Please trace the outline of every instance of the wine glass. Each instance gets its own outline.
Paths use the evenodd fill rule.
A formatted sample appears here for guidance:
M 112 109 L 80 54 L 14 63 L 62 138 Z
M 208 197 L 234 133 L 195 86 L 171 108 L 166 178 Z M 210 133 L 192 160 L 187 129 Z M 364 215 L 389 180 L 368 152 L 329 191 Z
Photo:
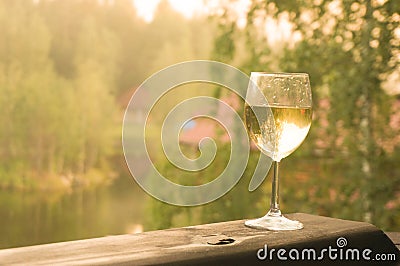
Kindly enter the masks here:
M 260 150 L 274 161 L 274 173 L 272 183 L 272 190 L 270 210 L 265 216 L 257 219 L 245 221 L 245 225 L 252 228 L 274 230 L 274 231 L 303 229 L 303 225 L 298 221 L 291 220 L 283 216 L 279 207 L 279 162 L 297 149 L 304 140 L 311 126 L 312 114 L 312 94 L 308 74 L 304 73 L 276 73 L 252 72 L 246 96 L 245 111 L 245 123 L 250 136 Z

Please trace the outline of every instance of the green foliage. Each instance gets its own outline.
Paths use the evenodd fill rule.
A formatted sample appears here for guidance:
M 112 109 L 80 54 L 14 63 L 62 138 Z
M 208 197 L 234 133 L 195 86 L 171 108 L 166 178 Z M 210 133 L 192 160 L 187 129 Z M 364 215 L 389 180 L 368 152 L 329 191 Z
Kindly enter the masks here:
M 258 70 L 267 71 L 306 72 L 310 74 L 313 93 L 315 115 L 310 135 L 300 149 L 293 156 L 321 156 L 327 160 L 333 155 L 335 166 L 340 166 L 341 173 L 337 176 L 339 182 L 322 181 L 318 180 L 318 189 L 322 194 L 307 195 L 299 192 L 289 184 L 288 193 L 292 197 L 287 201 L 305 204 L 307 210 L 320 214 L 359 220 L 365 219 L 385 228 L 398 228 L 400 224 L 394 221 L 400 209 L 396 199 L 400 190 L 398 168 L 393 162 L 400 158 L 396 152 L 390 152 L 381 144 L 383 139 L 395 141 L 394 135 L 396 129 L 388 127 L 394 99 L 382 90 L 382 84 L 391 73 L 398 71 L 399 55 L 399 39 L 395 32 L 399 30 L 399 5 L 396 0 L 380 1 L 289 1 L 253 1 L 247 13 L 247 23 L 245 28 L 236 27 L 232 30 L 229 23 L 236 21 L 237 17 L 220 16 L 220 37 L 224 36 L 228 33 L 237 37 L 230 46 L 245 43 L 245 48 L 241 50 L 249 60 L 241 60 L 239 65 L 247 72 Z M 269 19 L 284 20 L 292 25 L 292 33 L 301 37 L 274 44 L 265 43 L 272 33 L 267 22 Z M 341 193 L 336 199 L 319 210 L 312 207 L 326 201 L 329 194 Z M 236 62 L 236 58 L 244 56 L 237 53 L 232 56 L 225 57 L 225 61 Z M 316 150 L 316 142 L 325 148 Z M 231 14 L 227 5 L 224 14 Z M 336 186 L 335 191 L 329 192 L 332 186 Z M 326 165 L 319 159 L 320 165 Z M 270 53 L 278 50 L 278 54 Z M 331 171 L 332 176 L 337 175 Z
M 118 101 L 155 71 L 174 63 L 185 60 L 208 57 L 213 33 L 213 27 L 203 27 L 203 19 L 194 19 L 190 22 L 176 13 L 165 2 L 160 6 L 153 23 L 146 23 L 137 17 L 131 1 L 127 0 L 111 1 L 84 0 L 53 1 L 47 0 L 37 1 L 17 0 L 0 2 L 0 28 L 2 32 L 0 48 L 0 106 L 2 127 L 0 131 L 0 187 L 29 188 L 54 188 L 107 183 L 113 173 L 110 169 L 110 159 L 116 155 L 121 156 L 120 137 L 121 115 L 125 106 L 120 107 Z
M 245 217 L 254 217 L 262 215 L 266 210 L 266 202 L 267 196 L 259 193 L 248 193 L 248 186 L 258 160 L 259 152 L 251 152 L 246 170 L 237 185 L 230 191 L 219 199 L 210 203 L 204 205 L 192 207 L 181 207 L 170 205 L 154 199 L 149 200 L 147 211 L 149 219 L 146 223 L 146 230 L 151 230 L 199 224 L 241 219 Z M 175 183 L 185 185 L 195 185 L 204 184 L 211 181 L 219 175 L 225 168 L 230 155 L 230 145 L 220 143 L 216 157 L 209 167 L 205 170 L 200 172 L 186 172 L 174 166 L 169 162 L 164 159 L 159 168 L 161 173 Z M 183 146 L 184 152 L 193 153 L 192 147 Z

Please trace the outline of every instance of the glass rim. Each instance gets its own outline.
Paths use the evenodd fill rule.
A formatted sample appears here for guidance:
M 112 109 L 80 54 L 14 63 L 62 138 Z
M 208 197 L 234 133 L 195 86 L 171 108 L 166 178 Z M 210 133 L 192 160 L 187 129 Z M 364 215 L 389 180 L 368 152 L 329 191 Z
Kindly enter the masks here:
M 256 74 L 254 75 L 265 76 L 309 76 L 309 74 L 304 72 L 262 72 L 255 71 L 251 72 L 251 75 Z

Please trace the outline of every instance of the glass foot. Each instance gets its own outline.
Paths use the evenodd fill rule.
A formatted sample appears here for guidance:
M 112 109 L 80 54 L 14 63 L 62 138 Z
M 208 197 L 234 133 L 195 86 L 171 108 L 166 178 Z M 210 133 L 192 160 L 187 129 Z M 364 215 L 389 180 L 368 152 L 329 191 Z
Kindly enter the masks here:
M 274 231 L 293 230 L 298 230 L 303 228 L 303 224 L 302 223 L 298 221 L 294 221 L 284 217 L 285 216 L 272 216 L 268 214 L 263 217 L 256 219 L 246 221 L 245 224 L 248 227 L 258 229 L 270 230 Z

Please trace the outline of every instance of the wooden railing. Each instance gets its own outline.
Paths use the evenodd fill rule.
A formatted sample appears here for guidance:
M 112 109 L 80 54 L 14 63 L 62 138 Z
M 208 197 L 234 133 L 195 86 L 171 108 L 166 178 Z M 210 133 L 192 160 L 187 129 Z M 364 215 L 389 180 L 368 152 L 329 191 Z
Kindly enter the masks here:
M 379 261 L 383 265 L 398 265 L 400 261 L 399 247 L 400 243 L 400 233 L 385 234 L 373 225 L 361 222 L 343 220 L 300 213 L 286 215 L 302 222 L 304 226 L 303 230 L 277 232 L 251 229 L 244 226 L 244 220 L 226 222 L 147 232 L 137 234 L 121 235 L 25 247 L 0 250 L 0 265 L 252 265 L 256 264 L 271 265 L 292 263 L 292 265 L 332 264 L 339 265 L 347 264 L 354 265 L 376 265 Z

